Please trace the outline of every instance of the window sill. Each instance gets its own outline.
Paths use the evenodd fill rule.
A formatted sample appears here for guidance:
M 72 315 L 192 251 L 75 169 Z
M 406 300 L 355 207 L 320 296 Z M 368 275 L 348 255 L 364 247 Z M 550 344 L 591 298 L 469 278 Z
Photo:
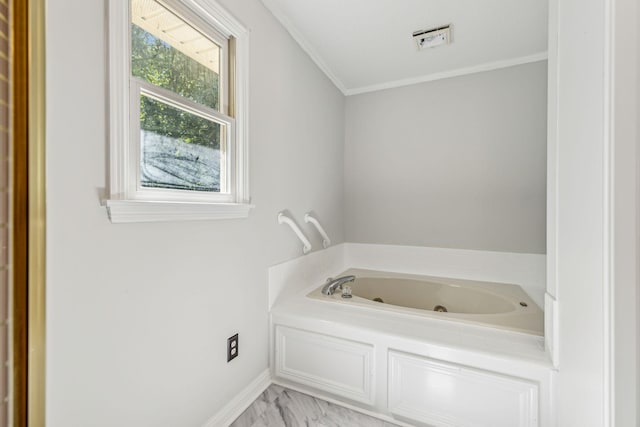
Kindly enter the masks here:
M 254 205 L 237 203 L 210 203 L 188 202 L 170 202 L 127 200 L 120 200 L 112 199 L 105 202 L 110 221 L 116 223 L 153 222 L 184 221 L 191 221 L 225 219 L 247 218 Z

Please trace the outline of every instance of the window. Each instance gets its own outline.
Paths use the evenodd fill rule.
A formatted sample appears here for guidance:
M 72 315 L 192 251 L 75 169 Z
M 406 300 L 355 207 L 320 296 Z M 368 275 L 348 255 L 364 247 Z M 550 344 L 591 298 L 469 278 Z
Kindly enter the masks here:
M 209 0 L 110 0 L 110 198 L 106 202 L 111 222 L 164 221 L 246 217 L 251 206 L 248 201 L 247 158 L 247 31 L 221 7 Z

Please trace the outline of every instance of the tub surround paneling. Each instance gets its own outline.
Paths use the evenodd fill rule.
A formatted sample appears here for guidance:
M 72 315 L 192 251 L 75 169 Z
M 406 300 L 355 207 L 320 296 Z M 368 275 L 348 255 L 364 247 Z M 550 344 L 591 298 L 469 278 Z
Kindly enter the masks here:
M 320 388 L 330 393 L 367 405 L 373 405 L 375 381 L 374 368 L 374 345 L 300 330 L 296 328 L 277 326 L 274 331 L 275 347 L 274 364 L 274 372 L 279 378 L 288 380 L 311 387 Z
M 546 61 L 535 63 L 354 96 L 347 97 L 345 144 L 345 228 L 349 242 L 405 245 L 545 254 L 546 160 Z
M 347 313 L 343 310 L 317 310 L 305 302 L 299 301 L 277 307 L 272 316 L 272 332 L 277 338 L 273 352 L 272 372 L 277 383 L 298 388 L 315 395 L 328 396 L 358 408 L 412 424 L 419 422 L 431 425 L 437 421 L 449 420 L 451 425 L 469 425 L 462 421 L 476 418 L 478 425 L 523 426 L 531 427 L 552 425 L 553 413 L 552 388 L 554 372 L 539 340 L 529 337 L 501 335 L 468 327 L 454 327 L 436 322 L 409 322 L 383 315 L 370 315 L 363 313 Z M 350 380 L 347 384 L 342 376 L 338 385 L 332 375 L 318 375 L 323 369 L 353 369 L 348 376 Z M 413 361 L 409 370 L 403 369 L 408 365 L 396 363 L 400 354 Z M 483 405 L 473 404 L 475 394 L 482 396 Z M 362 357 L 362 348 L 368 349 L 369 358 Z M 438 384 L 448 390 L 444 395 Z M 427 383 L 437 389 L 424 388 Z M 321 346 L 326 351 L 316 352 Z M 415 378 L 419 372 L 423 379 Z
M 269 308 L 283 293 L 285 288 L 289 292 L 302 290 L 311 284 L 321 285 L 328 278 L 340 273 L 349 268 L 353 268 L 452 278 L 516 284 L 522 287 L 542 310 L 545 306 L 544 300 L 545 284 L 545 255 L 527 254 L 407 246 L 343 243 L 315 253 L 275 265 L 269 268 Z
M 345 244 L 339 244 L 320 251 L 272 266 L 268 269 L 269 285 L 269 308 L 271 308 L 279 297 L 283 295 L 284 291 L 291 292 L 305 288 L 310 283 L 323 283 L 327 277 L 337 274 L 344 270 L 345 260 Z
M 539 427 L 539 383 L 500 375 L 401 352 L 389 351 L 389 409 L 393 414 L 410 419 L 424 421 L 434 425 L 444 425 L 467 426 L 482 425 L 494 427 Z M 549 422 L 546 418 L 544 426 Z
M 104 0 L 51 0 L 47 2 L 47 94 L 47 336 L 46 421 L 48 426 L 83 427 L 200 426 L 229 402 L 268 367 L 267 267 L 300 256 L 300 243 L 290 231 L 277 224 L 276 214 L 286 208 L 300 221 L 305 213 L 313 210 L 335 243 L 342 243 L 343 145 L 344 98 L 258 0 L 219 1 L 250 30 L 250 178 L 252 202 L 256 207 L 247 219 L 146 224 L 111 224 L 99 200 L 107 183 L 106 90 L 106 21 Z M 239 357 L 227 364 L 226 339 L 238 332 L 242 343 Z M 322 240 L 310 227 L 307 233 L 315 249 L 322 247 Z

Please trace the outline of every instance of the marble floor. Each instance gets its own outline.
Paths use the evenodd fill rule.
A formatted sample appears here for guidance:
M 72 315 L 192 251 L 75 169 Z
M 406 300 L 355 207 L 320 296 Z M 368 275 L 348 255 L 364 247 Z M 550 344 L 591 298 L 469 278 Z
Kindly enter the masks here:
M 343 407 L 311 396 L 276 385 L 271 385 L 258 397 L 250 407 L 245 410 L 229 427 L 368 427 L 396 427 L 396 425 L 351 410 Z

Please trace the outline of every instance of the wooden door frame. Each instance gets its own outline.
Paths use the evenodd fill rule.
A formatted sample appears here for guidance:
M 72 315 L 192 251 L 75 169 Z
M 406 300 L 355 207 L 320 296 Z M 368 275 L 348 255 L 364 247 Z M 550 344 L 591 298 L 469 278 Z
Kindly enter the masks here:
M 45 423 L 45 279 L 46 274 L 45 253 L 46 230 L 45 225 L 45 49 L 45 0 L 10 0 L 11 54 L 12 65 L 10 78 L 12 117 L 12 262 L 12 332 L 11 425 L 19 427 L 43 427 Z

